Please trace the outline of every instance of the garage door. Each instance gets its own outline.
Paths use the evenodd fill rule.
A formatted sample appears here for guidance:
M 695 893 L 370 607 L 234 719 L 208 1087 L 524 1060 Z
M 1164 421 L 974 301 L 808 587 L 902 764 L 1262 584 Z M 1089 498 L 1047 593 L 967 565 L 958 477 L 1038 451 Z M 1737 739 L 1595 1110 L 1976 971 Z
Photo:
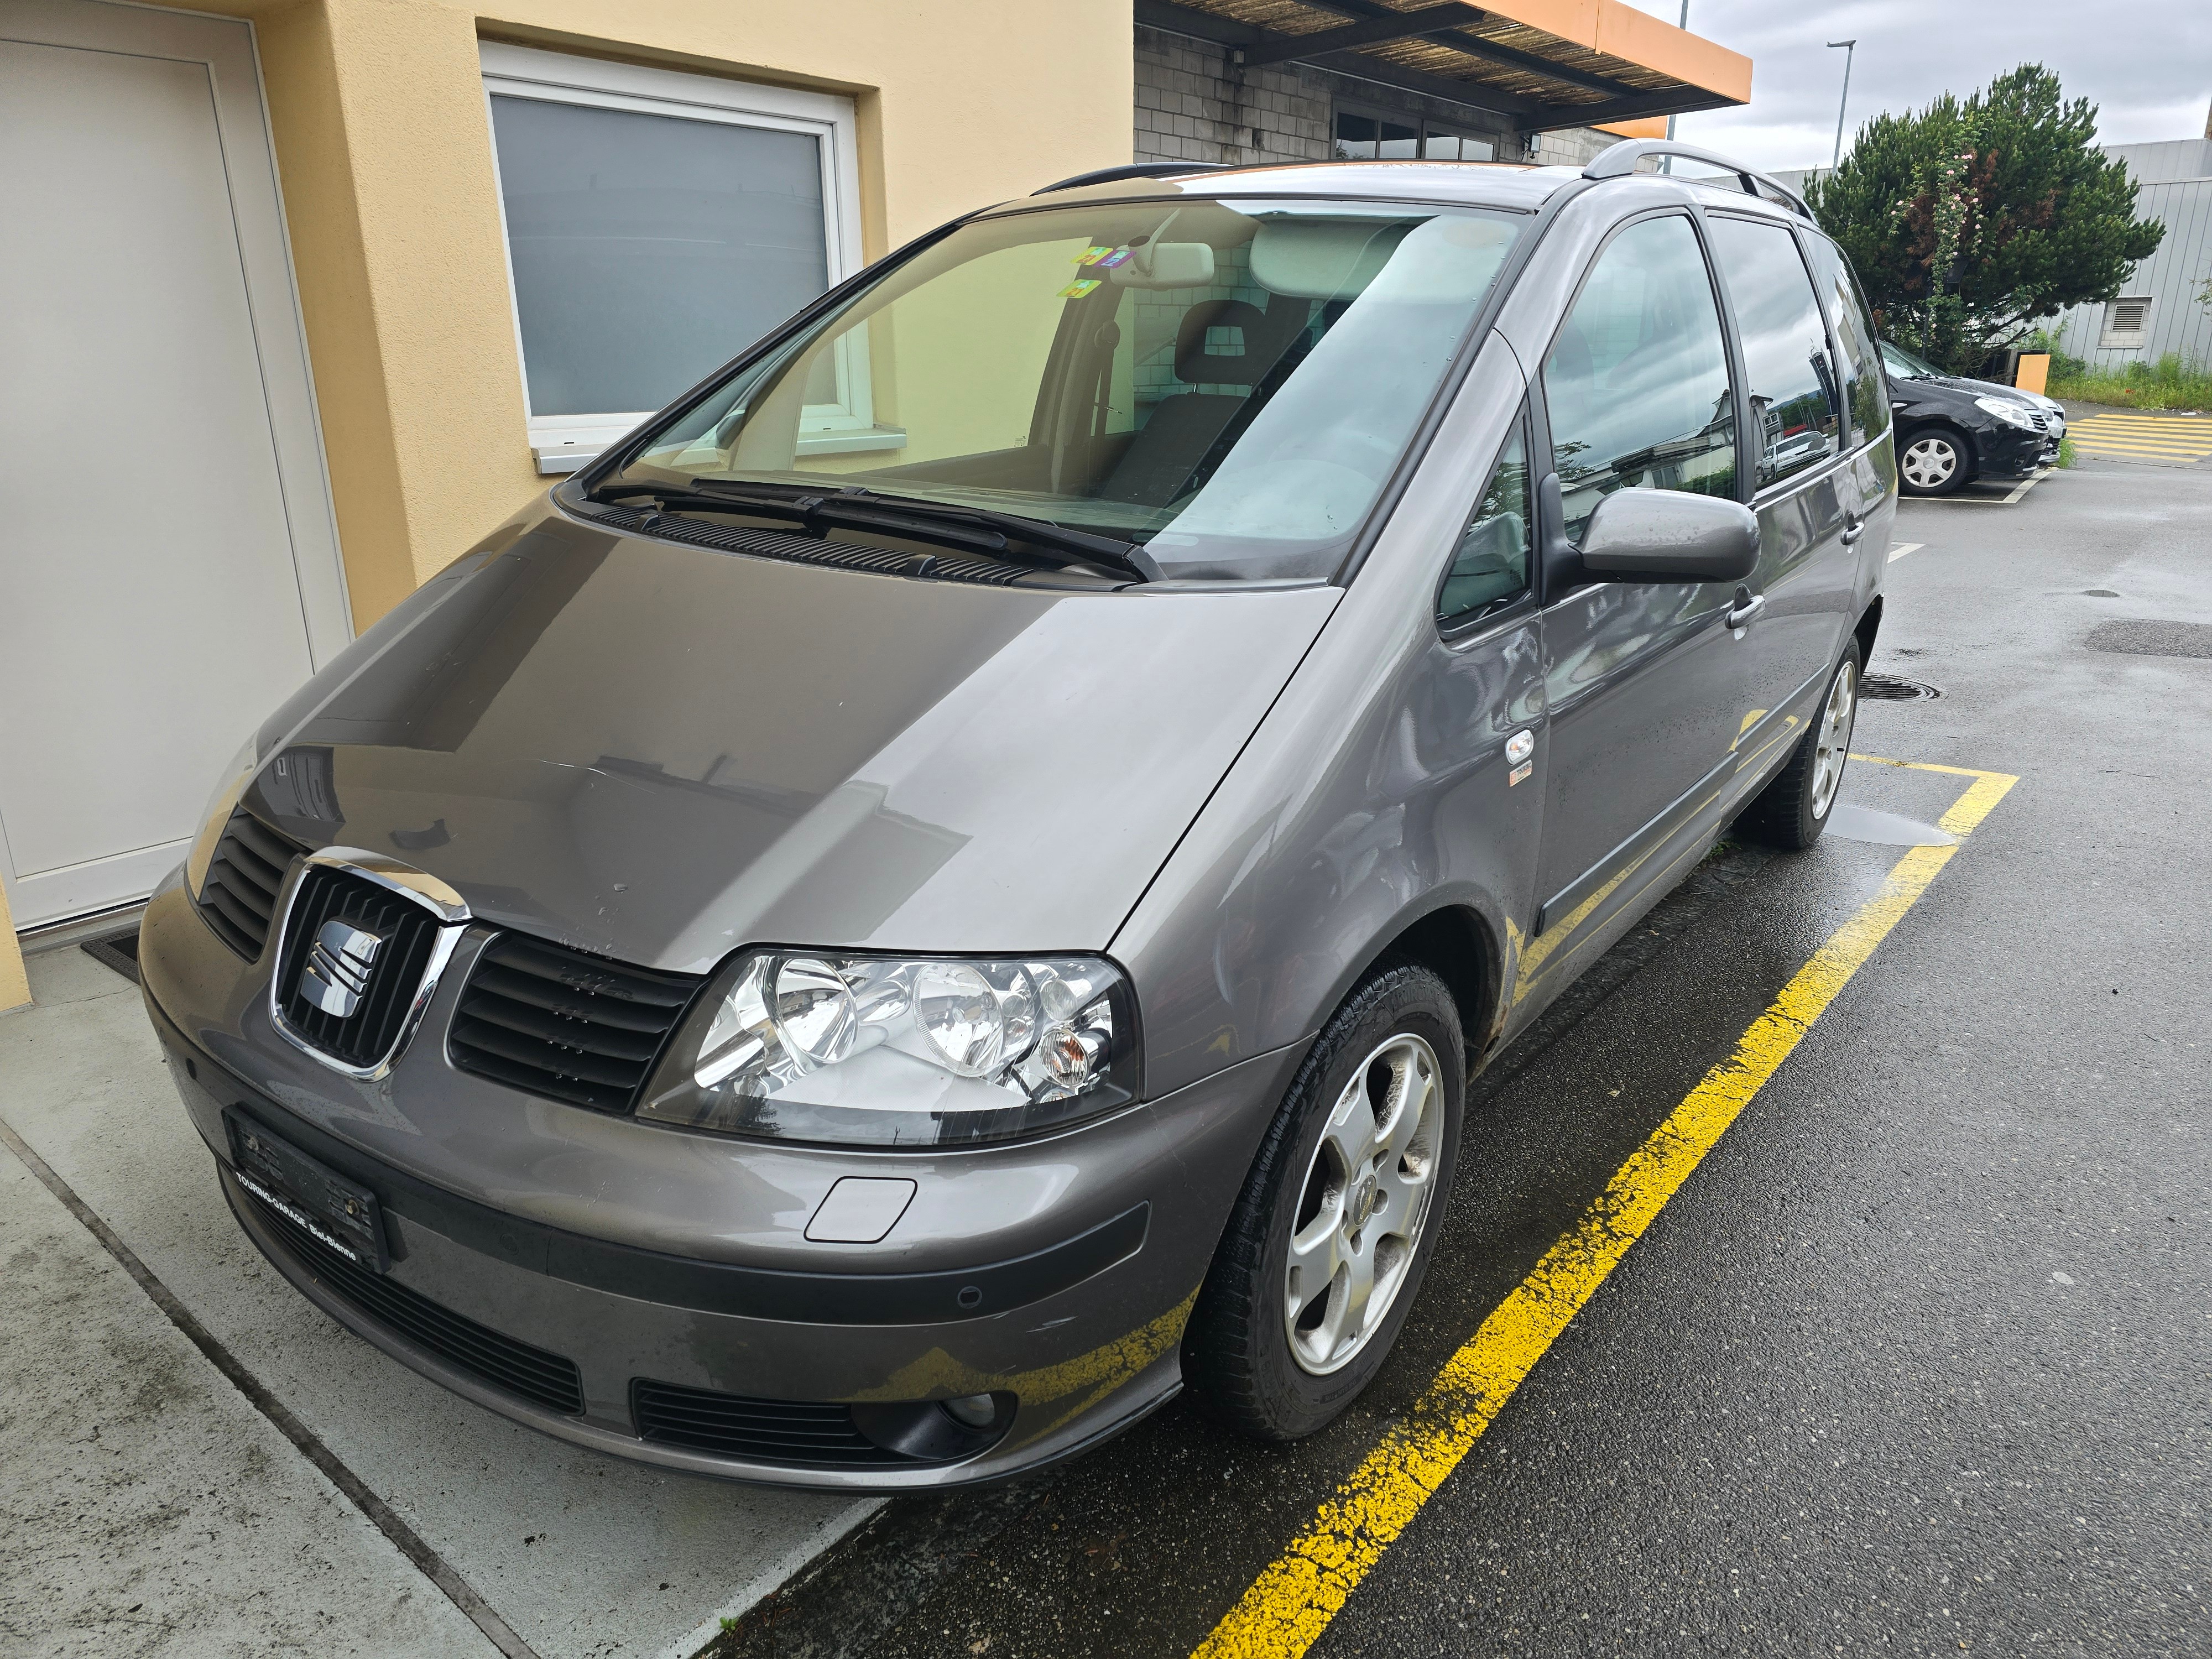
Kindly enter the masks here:
M 216 774 L 261 718 L 347 639 L 346 608 L 250 27 L 241 22 L 79 0 L 0 0 L 0 451 L 9 460 L 0 487 L 0 871 L 19 929 L 141 898 L 184 855 Z

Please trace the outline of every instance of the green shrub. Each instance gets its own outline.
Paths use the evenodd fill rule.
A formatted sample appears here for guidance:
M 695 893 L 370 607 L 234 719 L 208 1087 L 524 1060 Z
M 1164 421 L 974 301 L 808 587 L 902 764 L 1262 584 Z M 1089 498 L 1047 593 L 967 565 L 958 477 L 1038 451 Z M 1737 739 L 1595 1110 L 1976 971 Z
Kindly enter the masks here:
M 2054 358 L 2046 394 L 2063 401 L 2076 400 L 2142 409 L 2212 410 L 2212 370 L 2170 353 L 2153 364 L 2137 361 L 2111 366 L 2088 366 L 2075 360 Z

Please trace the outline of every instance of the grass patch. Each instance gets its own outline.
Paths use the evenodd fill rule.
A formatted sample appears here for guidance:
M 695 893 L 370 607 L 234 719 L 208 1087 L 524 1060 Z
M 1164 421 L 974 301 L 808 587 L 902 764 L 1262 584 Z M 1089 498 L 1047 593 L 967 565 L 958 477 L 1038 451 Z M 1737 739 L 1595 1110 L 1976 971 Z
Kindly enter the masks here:
M 2045 392 L 2062 402 L 2079 401 L 2149 410 L 2212 410 L 2212 371 L 2170 354 L 2154 363 L 2136 362 L 2109 368 L 2078 365 L 2072 360 L 2052 365 L 2055 371 Z
M 2073 438 L 2069 433 L 2062 437 L 2057 465 L 2061 468 L 2069 468 L 2075 465 L 2076 454 Z

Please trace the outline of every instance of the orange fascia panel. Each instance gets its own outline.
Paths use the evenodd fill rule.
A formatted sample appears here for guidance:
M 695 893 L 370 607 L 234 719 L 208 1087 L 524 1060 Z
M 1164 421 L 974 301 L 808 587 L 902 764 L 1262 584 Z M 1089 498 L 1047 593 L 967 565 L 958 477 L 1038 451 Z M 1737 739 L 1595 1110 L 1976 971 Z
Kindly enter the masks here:
M 1505 0 L 1484 8 L 1497 15 L 1635 64 L 1741 104 L 1748 101 L 1752 82 L 1752 60 L 1625 3 L 1625 0 Z
M 1662 116 L 1644 118 L 1617 122 L 1596 124 L 1595 130 L 1612 133 L 1626 138 L 1652 139 L 1664 138 L 1667 135 L 1668 118 Z

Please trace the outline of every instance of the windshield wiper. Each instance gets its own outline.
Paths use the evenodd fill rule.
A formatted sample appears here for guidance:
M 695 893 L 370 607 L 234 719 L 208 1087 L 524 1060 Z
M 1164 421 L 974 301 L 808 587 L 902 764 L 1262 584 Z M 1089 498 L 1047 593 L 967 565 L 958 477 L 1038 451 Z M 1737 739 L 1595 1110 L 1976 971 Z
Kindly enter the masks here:
M 602 483 L 588 493 L 594 501 L 641 495 L 762 512 L 806 524 L 840 524 L 856 528 L 921 535 L 943 543 L 1001 555 L 1011 540 L 1054 549 L 1144 581 L 1162 580 L 1164 573 L 1151 556 L 1134 544 L 1071 530 L 1047 521 L 989 509 L 959 507 L 850 486 L 826 493 L 799 485 L 694 478 L 685 486 L 670 489 L 647 484 Z

